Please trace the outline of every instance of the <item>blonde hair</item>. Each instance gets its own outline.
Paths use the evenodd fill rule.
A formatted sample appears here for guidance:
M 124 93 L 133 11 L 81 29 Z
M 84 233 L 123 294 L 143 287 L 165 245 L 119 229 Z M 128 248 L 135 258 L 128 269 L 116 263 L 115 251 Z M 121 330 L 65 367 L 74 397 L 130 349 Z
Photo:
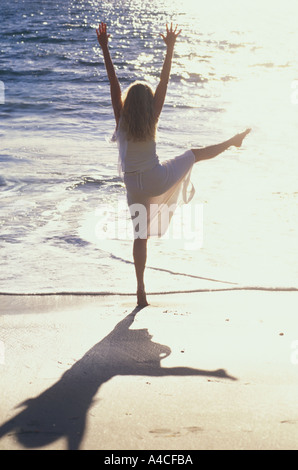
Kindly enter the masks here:
M 123 106 L 121 116 L 121 127 L 126 133 L 128 140 L 139 141 L 145 141 L 151 138 L 155 138 L 157 122 L 154 111 L 153 101 L 154 95 L 152 88 L 147 84 L 143 82 L 137 81 L 130 86 L 126 92 L 123 102 Z

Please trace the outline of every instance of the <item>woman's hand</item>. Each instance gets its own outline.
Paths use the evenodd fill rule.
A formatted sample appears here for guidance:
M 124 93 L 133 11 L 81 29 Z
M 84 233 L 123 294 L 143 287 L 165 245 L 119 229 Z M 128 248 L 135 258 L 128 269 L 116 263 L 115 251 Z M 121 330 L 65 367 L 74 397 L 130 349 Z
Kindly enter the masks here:
M 166 25 L 166 36 L 165 36 L 162 34 L 160 34 L 167 46 L 174 47 L 174 45 L 178 36 L 181 32 L 182 31 L 181 29 L 177 32 L 178 25 L 177 27 L 177 24 L 174 30 L 173 29 L 172 22 L 169 30 L 168 25 Z
M 110 34 L 107 34 L 106 27 L 107 26 L 106 23 L 101 22 L 98 29 L 96 29 L 97 37 L 99 43 L 102 48 L 106 46 L 107 46 L 109 37 L 110 37 Z

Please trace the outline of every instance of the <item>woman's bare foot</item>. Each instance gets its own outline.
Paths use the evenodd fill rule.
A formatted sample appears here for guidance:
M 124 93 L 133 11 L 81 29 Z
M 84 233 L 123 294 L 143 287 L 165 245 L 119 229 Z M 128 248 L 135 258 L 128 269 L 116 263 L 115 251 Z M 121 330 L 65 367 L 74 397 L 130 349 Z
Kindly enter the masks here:
M 242 143 L 244 139 L 251 131 L 251 129 L 246 129 L 245 131 L 241 133 L 234 136 L 232 140 L 233 140 L 232 146 L 233 144 L 236 147 L 241 147 Z
M 144 307 L 149 305 L 146 298 L 146 293 L 144 288 L 138 288 L 137 293 L 137 305 L 140 307 Z

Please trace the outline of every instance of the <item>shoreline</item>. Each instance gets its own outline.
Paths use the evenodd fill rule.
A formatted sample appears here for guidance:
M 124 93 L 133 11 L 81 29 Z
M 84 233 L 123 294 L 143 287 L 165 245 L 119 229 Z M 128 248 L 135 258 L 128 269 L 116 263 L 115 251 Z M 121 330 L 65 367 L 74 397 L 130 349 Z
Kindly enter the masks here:
M 292 286 L 287 287 L 285 286 L 278 286 L 274 287 L 270 286 L 234 286 L 236 287 L 211 288 L 207 288 L 183 290 L 162 291 L 150 292 L 147 295 L 159 296 L 164 295 L 181 294 L 192 293 L 215 292 L 244 291 L 254 291 L 277 292 L 298 292 L 298 287 Z M 57 291 L 53 292 L 0 292 L 0 296 L 23 297 L 35 297 L 42 296 L 40 297 L 53 296 L 70 296 L 91 297 L 104 296 L 102 297 L 120 296 L 135 296 L 135 293 L 125 292 L 118 292 L 104 291 L 100 292 L 92 291 Z

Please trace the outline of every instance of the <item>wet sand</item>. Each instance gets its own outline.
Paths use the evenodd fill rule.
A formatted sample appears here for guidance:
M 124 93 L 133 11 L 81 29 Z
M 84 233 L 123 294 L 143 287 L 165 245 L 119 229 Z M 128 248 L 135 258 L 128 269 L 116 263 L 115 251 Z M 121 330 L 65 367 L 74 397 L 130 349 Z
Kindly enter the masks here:
M 134 296 L 57 295 L 47 296 L 0 296 L 2 314 L 0 344 L 1 397 L 0 412 L 0 450 L 40 449 L 168 450 L 223 449 L 298 449 L 298 413 L 297 409 L 298 375 L 298 333 L 297 323 L 298 292 L 240 290 L 163 295 L 148 295 L 149 307 L 136 309 Z

